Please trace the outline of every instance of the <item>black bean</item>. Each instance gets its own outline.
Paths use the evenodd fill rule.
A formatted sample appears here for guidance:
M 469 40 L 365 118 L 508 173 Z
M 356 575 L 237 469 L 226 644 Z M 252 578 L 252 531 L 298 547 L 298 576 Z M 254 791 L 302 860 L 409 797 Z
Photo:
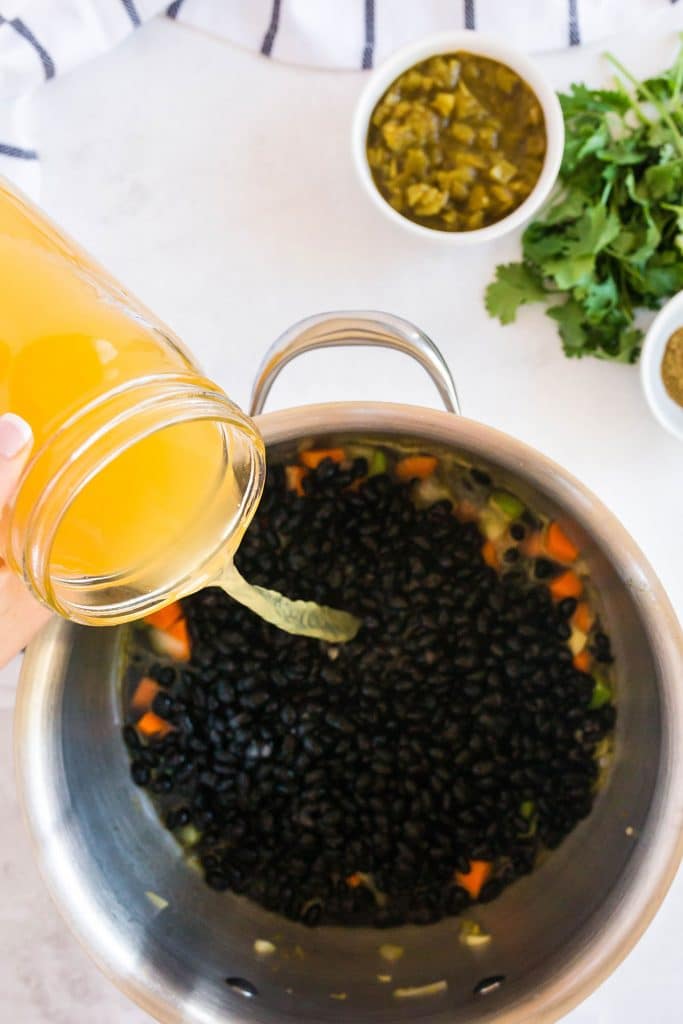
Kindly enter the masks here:
M 335 712 L 329 712 L 326 717 L 326 722 L 335 729 L 347 734 L 355 734 L 356 728 L 352 721 L 344 716 Z
M 267 703 L 271 695 L 266 691 L 260 690 L 256 690 L 251 692 L 245 693 L 242 697 L 242 705 L 250 709 L 256 709 Z
M 313 927 L 319 923 L 322 915 L 322 906 L 318 903 L 314 903 L 309 905 L 301 915 L 301 919 L 304 924 L 310 927 Z
M 161 691 L 155 695 L 152 704 L 152 710 L 158 715 L 163 718 L 167 718 L 174 709 L 175 701 L 169 693 Z
M 552 578 L 558 570 L 558 566 L 545 557 L 540 557 L 535 560 L 534 569 L 534 573 L 537 579 L 544 580 Z
M 447 891 L 445 899 L 445 909 L 447 914 L 452 915 L 458 915 L 470 905 L 470 897 L 467 891 L 459 886 L 450 886 Z
M 124 742 L 130 751 L 136 751 L 140 749 L 141 745 L 140 739 L 136 730 L 132 725 L 129 724 L 124 726 L 123 733 Z
M 213 889 L 217 891 L 223 891 L 229 888 L 230 883 L 228 877 L 223 872 L 215 870 L 210 870 L 205 873 L 206 883 Z
M 131 765 L 131 776 L 134 783 L 139 786 L 146 786 L 150 780 L 150 772 L 148 767 L 142 761 L 133 761 Z
M 572 597 L 566 597 L 558 603 L 558 609 L 561 615 L 565 618 L 570 618 L 576 610 L 578 603 L 577 599 Z

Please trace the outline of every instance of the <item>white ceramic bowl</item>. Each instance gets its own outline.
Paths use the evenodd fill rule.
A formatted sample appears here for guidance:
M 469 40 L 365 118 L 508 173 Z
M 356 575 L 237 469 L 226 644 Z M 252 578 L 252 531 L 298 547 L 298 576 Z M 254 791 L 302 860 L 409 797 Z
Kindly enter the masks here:
M 564 122 L 556 93 L 535 64 L 524 55 L 494 39 L 472 31 L 458 31 L 433 35 L 399 50 L 372 72 L 357 103 L 352 126 L 352 153 L 360 181 L 373 202 L 390 219 L 415 235 L 437 240 L 453 246 L 470 245 L 499 238 L 528 220 L 549 195 L 558 175 L 564 146 Z M 442 231 L 415 223 L 394 209 L 382 196 L 373 180 L 366 156 L 366 139 L 371 115 L 378 101 L 394 80 L 410 67 L 430 57 L 454 52 L 459 50 L 489 58 L 507 65 L 521 76 L 537 96 L 544 113 L 547 141 L 546 157 L 539 179 L 527 199 L 511 213 L 494 224 L 471 231 Z
M 677 404 L 669 395 L 664 386 L 661 374 L 661 366 L 667 341 L 676 329 L 683 328 L 683 290 L 663 306 L 649 328 L 643 346 L 640 363 L 641 379 L 644 392 L 651 411 L 662 426 L 683 441 L 683 407 Z

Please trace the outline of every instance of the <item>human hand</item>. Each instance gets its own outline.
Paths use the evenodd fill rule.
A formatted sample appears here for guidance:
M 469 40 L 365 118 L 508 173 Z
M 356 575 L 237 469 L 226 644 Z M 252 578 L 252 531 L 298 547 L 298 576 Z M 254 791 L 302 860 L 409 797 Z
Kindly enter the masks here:
M 4 666 L 9 660 L 23 649 L 31 638 L 50 617 L 51 613 L 32 596 L 21 579 L 0 559 L 0 667 Z M 27 423 L 11 412 L 0 416 L 0 509 L 7 503 L 13 494 L 32 447 L 33 440 L 31 430 Z

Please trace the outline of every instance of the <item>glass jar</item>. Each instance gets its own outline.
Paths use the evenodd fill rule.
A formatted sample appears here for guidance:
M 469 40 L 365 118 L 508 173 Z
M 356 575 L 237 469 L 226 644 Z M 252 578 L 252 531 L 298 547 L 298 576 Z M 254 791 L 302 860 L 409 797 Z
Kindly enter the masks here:
M 69 618 L 87 624 L 115 624 L 145 615 L 172 599 L 210 582 L 237 547 L 259 501 L 265 476 L 264 445 L 253 422 L 200 372 L 189 353 L 169 330 L 23 198 L 0 181 L 0 412 L 12 411 L 27 420 L 34 432 L 34 449 L 11 504 L 2 512 L 5 559 L 43 603 Z

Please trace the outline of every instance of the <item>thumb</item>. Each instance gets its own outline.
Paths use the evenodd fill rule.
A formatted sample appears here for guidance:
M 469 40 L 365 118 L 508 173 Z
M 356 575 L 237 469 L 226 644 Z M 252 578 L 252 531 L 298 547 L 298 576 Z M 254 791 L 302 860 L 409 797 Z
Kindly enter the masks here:
M 0 416 L 0 509 L 11 498 L 32 446 L 33 438 L 30 426 L 21 418 L 13 413 L 6 413 Z

